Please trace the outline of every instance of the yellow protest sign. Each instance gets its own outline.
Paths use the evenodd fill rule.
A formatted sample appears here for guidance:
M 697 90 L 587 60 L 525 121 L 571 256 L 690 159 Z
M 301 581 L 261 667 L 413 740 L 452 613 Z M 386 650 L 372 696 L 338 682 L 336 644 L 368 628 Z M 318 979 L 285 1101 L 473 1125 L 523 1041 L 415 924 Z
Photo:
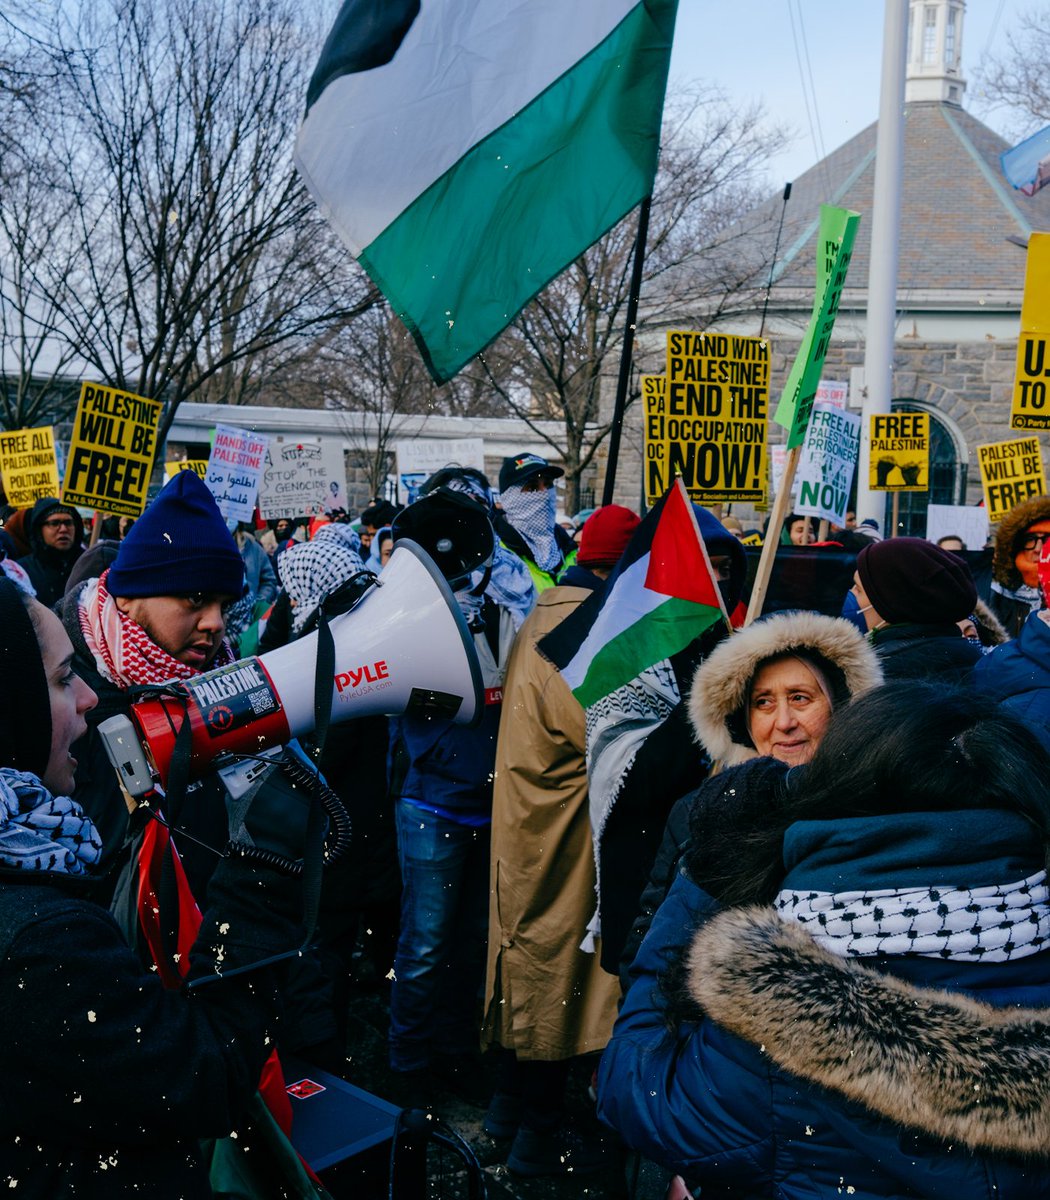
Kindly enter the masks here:
M 162 408 L 162 402 L 96 384 L 84 383 L 81 390 L 67 462 L 62 497 L 65 503 L 81 505 L 114 514 L 138 517 L 145 507 L 147 490 L 156 450 L 156 431 Z
M 1035 232 L 1029 236 L 1024 290 L 1021 313 L 1021 331 L 1018 343 L 1010 425 L 1011 429 L 1050 430 L 1050 406 L 1048 402 L 1047 381 L 1050 376 L 1050 256 L 1050 233 Z
M 654 439 L 666 442 L 664 490 L 680 475 L 692 500 L 705 504 L 734 501 L 765 502 L 767 485 L 766 438 L 768 419 L 769 373 L 769 346 L 765 339 L 721 334 L 672 331 L 667 334 L 667 376 L 665 406 L 652 432 Z
M 169 461 L 164 464 L 165 476 L 166 481 L 170 481 L 182 470 L 192 470 L 202 479 L 207 475 L 208 459 L 204 460 L 191 460 Z
M 8 503 L 18 508 L 30 507 L 38 498 L 58 495 L 59 489 L 53 425 L 0 433 L 0 470 Z
M 664 495 L 670 485 L 667 467 L 667 441 L 664 431 L 666 427 L 666 377 L 646 374 L 639 377 L 643 404 L 643 436 L 645 463 L 644 469 L 646 503 L 650 508 Z
M 869 489 L 875 491 L 899 492 L 904 491 L 926 491 L 929 487 L 929 458 L 930 430 L 928 413 L 895 412 L 891 414 L 873 414 L 871 419 Z
M 1039 437 L 1033 436 L 1002 442 L 979 445 L 977 450 L 988 520 L 993 523 L 997 522 L 1022 501 L 1045 493 L 1045 479 Z

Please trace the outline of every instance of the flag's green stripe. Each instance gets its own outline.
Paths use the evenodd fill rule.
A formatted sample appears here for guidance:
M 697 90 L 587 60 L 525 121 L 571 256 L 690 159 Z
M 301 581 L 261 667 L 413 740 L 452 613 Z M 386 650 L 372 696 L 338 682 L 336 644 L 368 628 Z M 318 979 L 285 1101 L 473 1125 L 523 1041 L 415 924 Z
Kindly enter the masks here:
M 702 632 L 721 618 L 720 608 L 670 597 L 667 602 L 618 635 L 595 655 L 582 682 L 572 693 L 585 708 L 638 676 L 644 669 L 681 650 Z
M 451 377 L 510 323 L 523 306 L 581 252 L 617 222 L 649 192 L 655 170 L 660 122 L 676 0 L 652 0 L 637 6 L 603 42 L 511 120 L 474 147 L 361 252 L 360 261 L 414 335 L 433 375 L 441 381 Z

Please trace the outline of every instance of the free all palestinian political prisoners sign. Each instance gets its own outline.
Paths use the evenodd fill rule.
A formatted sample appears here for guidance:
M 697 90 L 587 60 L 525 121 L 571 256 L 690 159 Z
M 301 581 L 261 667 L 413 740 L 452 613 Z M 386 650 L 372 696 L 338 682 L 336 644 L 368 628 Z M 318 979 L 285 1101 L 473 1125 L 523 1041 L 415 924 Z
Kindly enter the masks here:
M 664 399 L 654 398 L 652 415 L 645 424 L 653 444 L 665 443 L 661 496 L 679 475 L 693 501 L 706 504 L 729 501 L 765 502 L 767 483 L 766 439 L 768 420 L 769 374 L 769 345 L 765 339 L 721 334 L 672 331 L 667 334 L 667 378 Z M 647 489 L 658 482 L 654 461 L 647 458 Z
M 1023 438 L 978 446 L 977 450 L 988 520 L 994 524 L 1002 519 L 1010 510 L 1025 500 L 1045 493 L 1045 479 L 1040 444 L 1037 436 Z
M 859 454 L 861 417 L 830 403 L 814 403 L 796 476 L 798 492 L 794 508 L 795 513 L 830 521 L 841 526 L 844 522 L 854 473 Z
M 889 414 L 872 414 L 870 432 L 869 489 L 875 491 L 899 492 L 904 491 L 927 491 L 929 487 L 930 418 L 928 413 L 896 412 Z
M 8 503 L 18 508 L 30 507 L 38 498 L 58 495 L 59 487 L 55 448 L 54 427 L 46 426 L 0 433 L 0 471 Z
M 143 512 L 156 451 L 156 432 L 163 406 L 162 402 L 100 385 L 85 382 L 82 386 L 67 461 L 62 493 L 63 502 L 118 515 L 137 517 Z

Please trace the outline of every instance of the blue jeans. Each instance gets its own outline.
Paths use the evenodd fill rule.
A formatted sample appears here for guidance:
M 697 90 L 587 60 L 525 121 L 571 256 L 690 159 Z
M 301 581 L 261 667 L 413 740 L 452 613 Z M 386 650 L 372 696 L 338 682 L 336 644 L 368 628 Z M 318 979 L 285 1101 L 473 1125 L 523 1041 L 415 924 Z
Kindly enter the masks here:
M 490 827 L 466 827 L 398 800 L 394 803 L 402 878 L 401 925 L 391 993 L 389 1047 L 391 1068 L 412 1071 L 429 1065 L 432 1053 L 458 1055 L 477 1050 L 479 997 L 484 978 L 488 917 Z

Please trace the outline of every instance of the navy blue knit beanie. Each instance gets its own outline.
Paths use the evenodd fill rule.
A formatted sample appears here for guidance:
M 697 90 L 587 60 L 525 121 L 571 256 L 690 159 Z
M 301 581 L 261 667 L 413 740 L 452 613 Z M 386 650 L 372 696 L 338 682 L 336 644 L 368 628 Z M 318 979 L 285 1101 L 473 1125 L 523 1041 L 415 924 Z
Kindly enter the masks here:
M 244 574 L 242 558 L 210 491 L 193 470 L 183 470 L 168 483 L 133 526 L 122 544 L 107 579 L 107 590 L 114 597 L 132 598 L 165 595 L 188 595 L 201 592 L 241 597 Z

